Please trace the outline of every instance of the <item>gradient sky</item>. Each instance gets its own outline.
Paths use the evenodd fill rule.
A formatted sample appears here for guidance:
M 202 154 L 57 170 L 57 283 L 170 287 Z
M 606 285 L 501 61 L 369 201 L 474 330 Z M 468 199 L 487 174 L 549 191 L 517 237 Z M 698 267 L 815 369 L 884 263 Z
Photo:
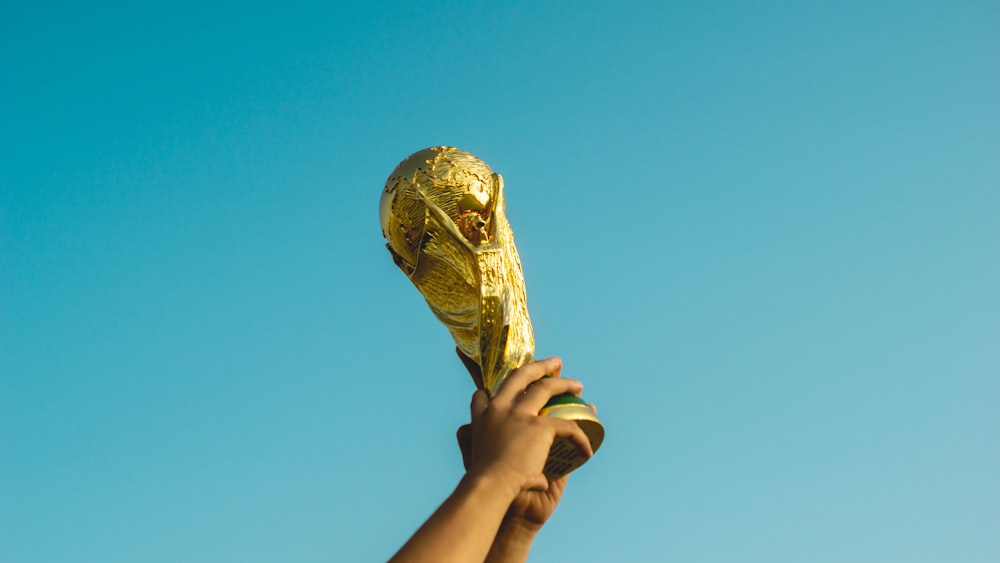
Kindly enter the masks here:
M 597 456 L 572 476 L 565 500 L 536 542 L 534 561 L 739 562 L 1000 562 L 1000 7 L 994 2 L 306 2 L 42 3 L 7 0 L 0 10 L 0 559 L 12 562 L 155 562 L 376 561 L 388 558 L 453 488 L 463 472 L 453 431 L 467 420 L 472 386 L 444 329 L 384 250 L 376 208 L 385 178 L 402 158 L 429 145 L 452 144 L 479 156 L 505 177 L 508 209 L 523 263 L 539 356 L 559 355 L 599 409 L 608 436 Z

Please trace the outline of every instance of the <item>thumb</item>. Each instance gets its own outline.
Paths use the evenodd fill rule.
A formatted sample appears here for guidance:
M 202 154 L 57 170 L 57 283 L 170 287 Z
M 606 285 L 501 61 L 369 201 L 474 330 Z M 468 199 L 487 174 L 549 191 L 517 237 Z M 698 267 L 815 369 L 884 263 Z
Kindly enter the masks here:
M 484 389 L 479 389 L 473 394 L 470 407 L 472 423 L 475 423 L 489 405 L 489 398 L 487 393 Z
M 539 492 L 544 492 L 549 489 L 550 483 L 543 473 L 538 474 L 529 478 L 524 485 L 522 490 L 527 490 Z

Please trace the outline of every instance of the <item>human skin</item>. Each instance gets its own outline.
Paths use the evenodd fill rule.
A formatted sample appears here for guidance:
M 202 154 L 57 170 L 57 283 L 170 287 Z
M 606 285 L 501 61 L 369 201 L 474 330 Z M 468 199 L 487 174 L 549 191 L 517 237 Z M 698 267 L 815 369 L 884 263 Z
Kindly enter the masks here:
M 578 380 L 560 378 L 561 359 L 554 357 L 525 365 L 512 372 L 492 400 L 482 388 L 472 396 L 468 469 L 455 490 L 390 561 L 395 562 L 461 563 L 486 560 L 501 530 L 501 524 L 506 524 L 499 548 L 503 551 L 524 545 L 528 548 L 539 526 L 550 516 L 565 486 L 565 478 L 550 483 L 542 473 L 552 442 L 558 437 L 569 439 L 586 459 L 593 455 L 589 440 L 577 424 L 571 421 L 537 415 L 552 396 L 564 393 L 580 394 L 583 386 Z M 512 510 L 517 514 L 513 520 L 509 518 Z
M 521 491 L 508 508 L 486 559 L 486 563 L 518 563 L 526 561 L 535 537 L 542 527 L 555 511 L 561 499 L 568 480 L 568 473 L 555 480 L 550 481 L 547 489 L 543 491 L 531 490 Z M 458 440 L 467 468 L 471 450 L 471 425 L 463 425 L 458 432 Z
M 557 507 L 565 490 L 569 475 L 567 474 L 555 480 L 550 481 L 548 488 L 544 491 L 529 490 L 520 492 L 511 504 L 506 513 L 486 559 L 486 563 L 518 563 L 526 561 L 535 537 L 542 527 L 552 515 Z M 472 438 L 471 425 L 467 424 L 458 429 L 457 438 L 466 469 L 470 467 Z M 482 388 L 482 381 L 477 364 L 456 349 L 458 355 L 465 365 L 477 387 Z

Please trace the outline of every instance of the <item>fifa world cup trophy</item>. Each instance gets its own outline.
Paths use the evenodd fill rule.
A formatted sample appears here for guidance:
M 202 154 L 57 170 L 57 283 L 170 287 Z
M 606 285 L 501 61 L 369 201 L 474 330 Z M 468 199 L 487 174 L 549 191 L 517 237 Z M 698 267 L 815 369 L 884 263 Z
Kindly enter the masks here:
M 401 162 L 387 179 L 380 203 L 381 230 L 394 261 L 423 295 L 435 316 L 447 327 L 461 352 L 481 369 L 482 385 L 492 398 L 507 376 L 515 369 L 533 360 L 534 337 L 527 309 L 525 286 L 520 262 L 506 214 L 502 177 L 476 156 L 452 147 L 438 146 L 418 151 Z M 577 396 L 566 394 L 554 397 L 539 414 L 577 421 L 588 437 L 595 453 L 603 440 L 605 429 L 590 406 Z M 553 444 L 544 472 L 551 480 L 573 470 L 586 461 L 568 440 L 560 438 Z

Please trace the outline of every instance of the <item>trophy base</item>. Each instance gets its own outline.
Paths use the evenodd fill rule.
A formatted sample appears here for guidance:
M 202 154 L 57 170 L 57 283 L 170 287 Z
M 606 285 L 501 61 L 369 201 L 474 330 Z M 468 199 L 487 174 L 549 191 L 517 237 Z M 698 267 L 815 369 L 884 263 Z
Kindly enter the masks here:
M 591 407 L 583 399 L 567 393 L 553 397 L 540 412 L 541 415 L 575 421 L 588 437 L 593 451 L 597 451 L 604 439 L 604 428 Z M 557 438 L 553 443 L 543 472 L 549 480 L 554 480 L 574 470 L 586 462 L 587 458 L 580 456 L 574 443 L 564 438 Z

